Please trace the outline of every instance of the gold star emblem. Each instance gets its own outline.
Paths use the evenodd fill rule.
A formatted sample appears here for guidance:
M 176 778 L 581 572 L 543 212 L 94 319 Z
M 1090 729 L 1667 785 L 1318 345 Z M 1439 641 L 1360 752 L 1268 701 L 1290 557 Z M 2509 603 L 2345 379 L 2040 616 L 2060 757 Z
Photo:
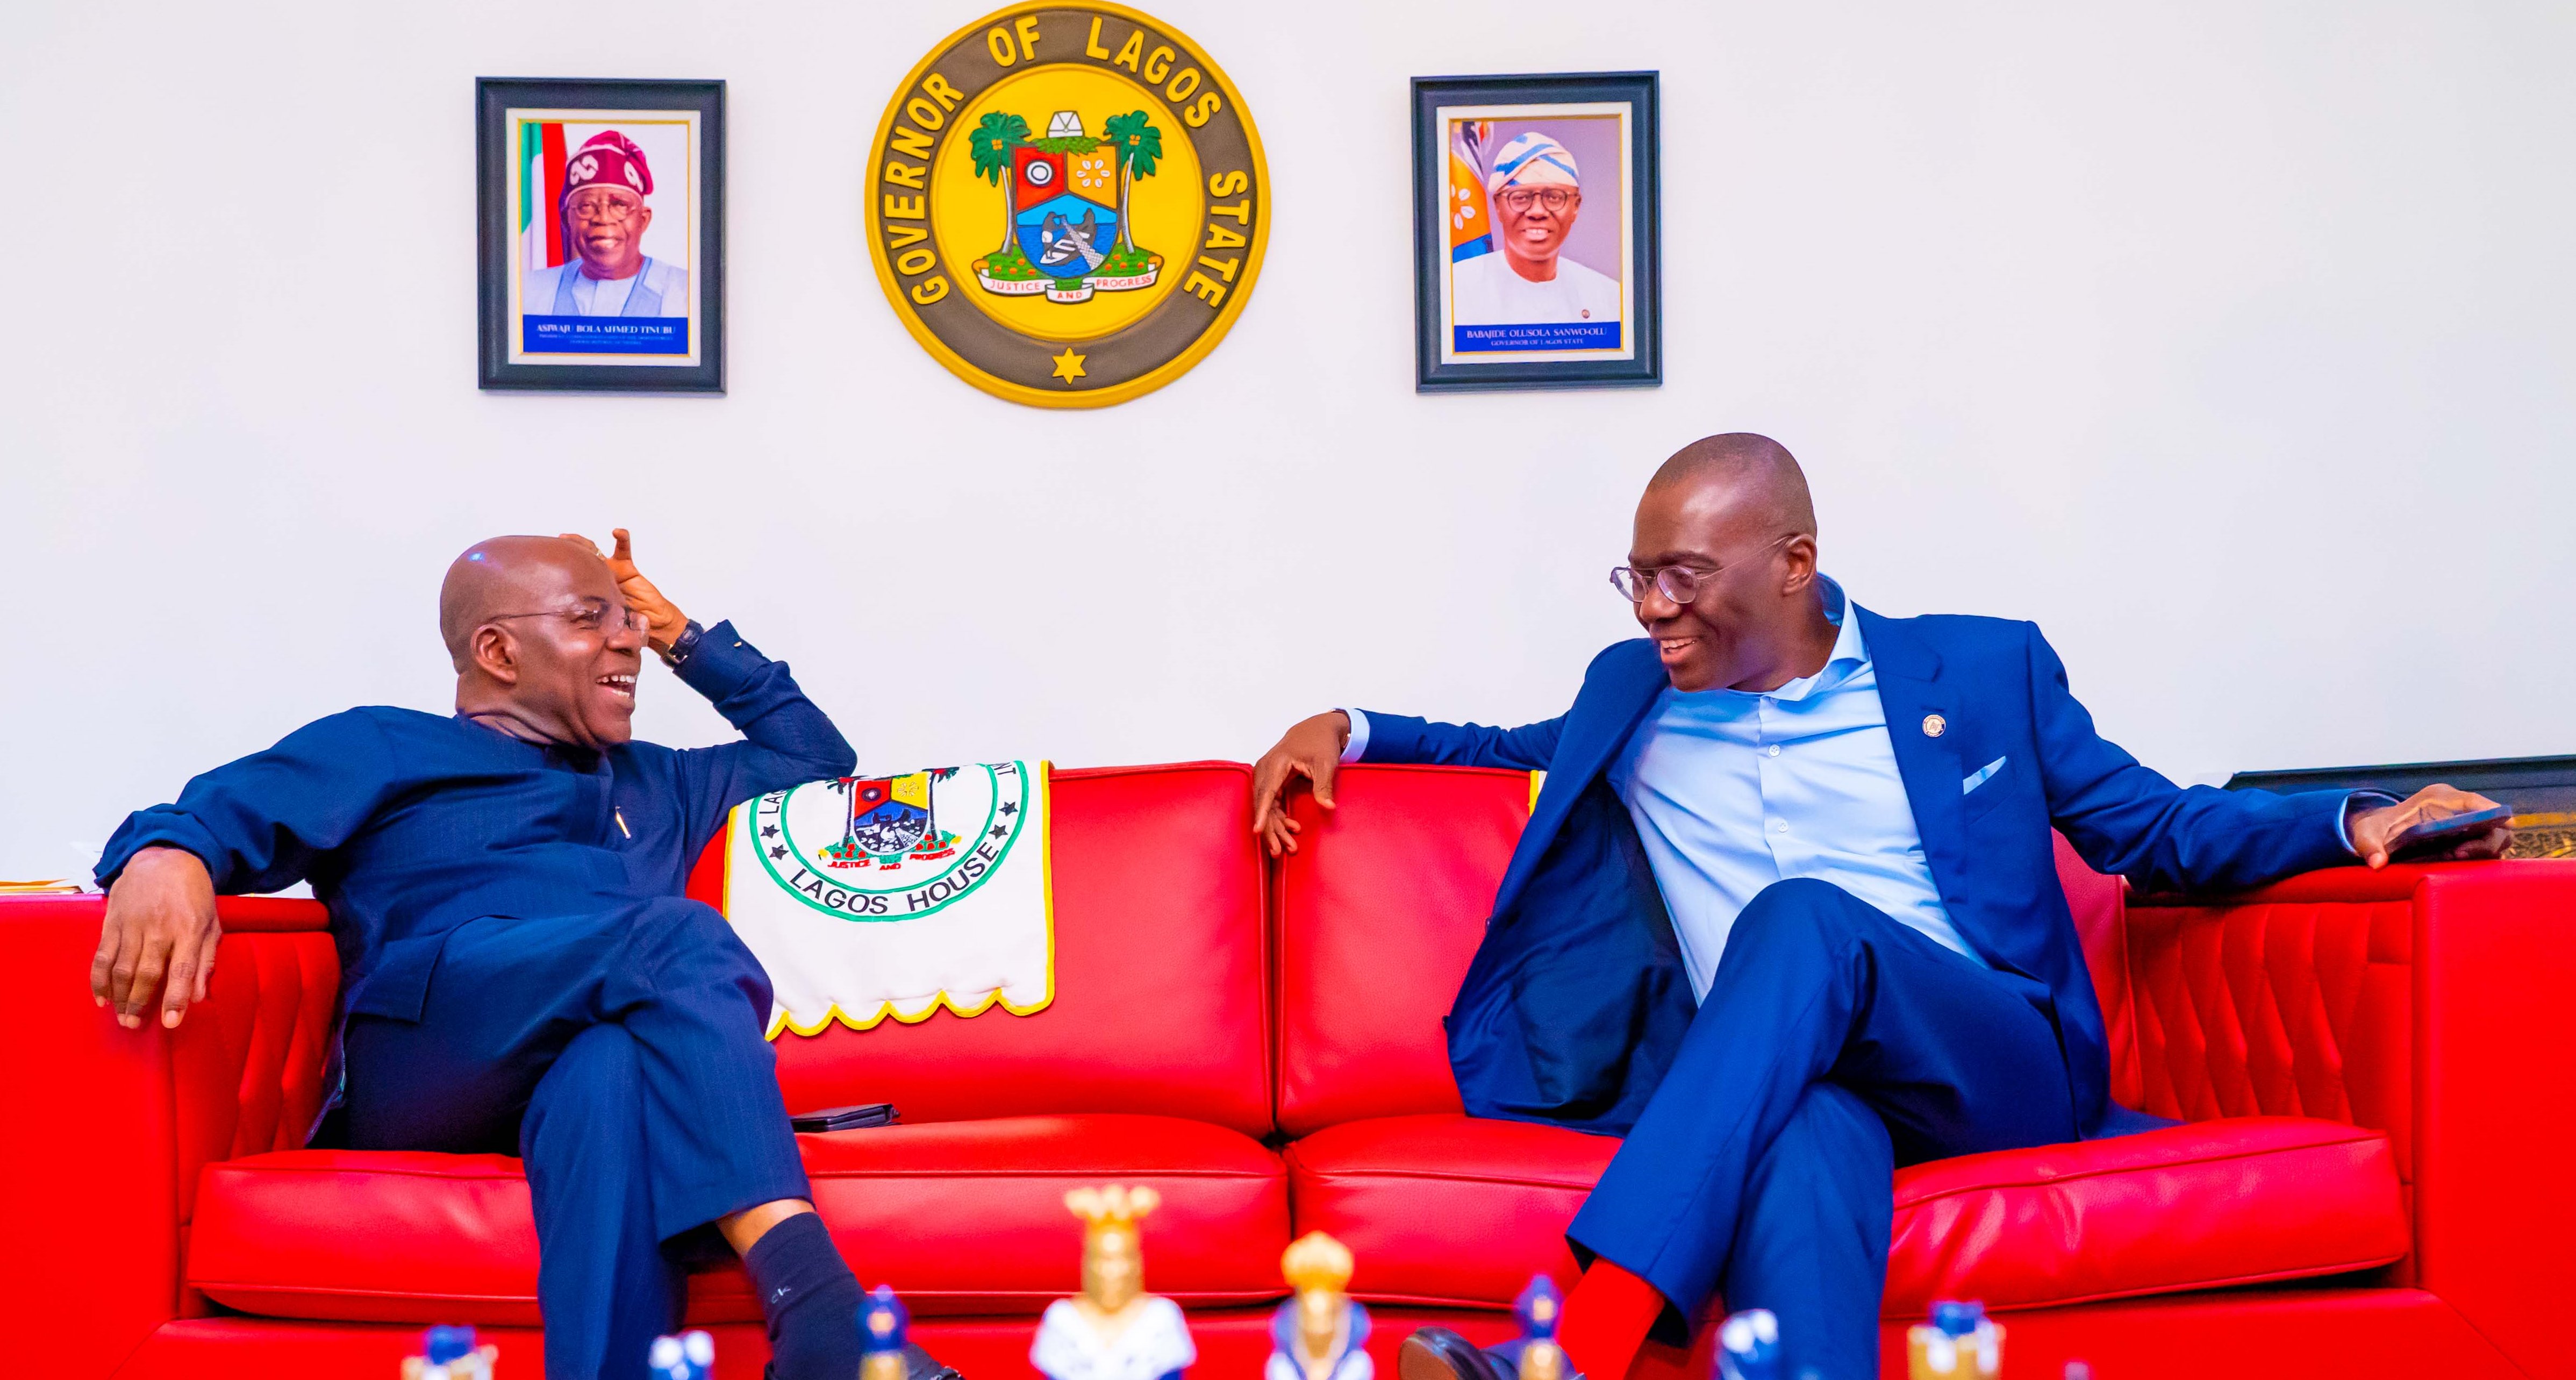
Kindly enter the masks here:
M 1083 357 L 1068 347 L 1063 354 L 1052 357 L 1055 365 L 1053 376 L 1069 383 L 1084 377 Z

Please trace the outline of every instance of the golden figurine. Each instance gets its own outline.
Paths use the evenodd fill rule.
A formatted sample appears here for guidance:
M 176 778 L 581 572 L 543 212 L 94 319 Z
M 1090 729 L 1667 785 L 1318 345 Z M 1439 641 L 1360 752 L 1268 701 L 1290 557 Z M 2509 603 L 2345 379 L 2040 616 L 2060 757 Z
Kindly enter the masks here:
M 1364 1348 L 1372 1327 L 1366 1307 L 1351 1299 L 1345 1290 L 1355 1265 L 1350 1250 L 1332 1237 L 1318 1230 L 1296 1240 L 1283 1253 L 1282 1270 L 1294 1293 L 1275 1313 L 1272 1328 L 1274 1350 L 1265 1368 L 1265 1380 L 1373 1380 L 1373 1362 Z
M 1937 1301 L 1933 1306 L 1930 1325 L 1913 1325 L 1908 1331 L 1908 1374 L 1911 1380 L 1996 1380 L 2000 1373 L 2004 1329 L 1985 1315 L 1981 1305 L 1974 1302 Z
M 1139 1221 L 1159 1206 L 1159 1196 L 1150 1186 L 1075 1189 L 1066 1195 L 1067 1208 L 1085 1223 L 1080 1296 L 1051 1303 L 1045 1311 L 1031 1353 L 1032 1364 L 1052 1380 L 1176 1380 L 1197 1357 L 1180 1309 L 1169 1299 L 1144 1293 Z

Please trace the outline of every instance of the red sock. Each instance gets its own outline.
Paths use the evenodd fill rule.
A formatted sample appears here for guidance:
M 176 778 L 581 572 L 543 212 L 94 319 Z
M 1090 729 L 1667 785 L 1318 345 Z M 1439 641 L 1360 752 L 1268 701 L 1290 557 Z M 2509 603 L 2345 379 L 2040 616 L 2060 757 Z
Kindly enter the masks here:
M 1569 1358 L 1570 1369 L 1592 1380 L 1622 1380 L 1667 1303 L 1653 1285 L 1605 1259 L 1595 1259 L 1566 1300 L 1556 1340 Z

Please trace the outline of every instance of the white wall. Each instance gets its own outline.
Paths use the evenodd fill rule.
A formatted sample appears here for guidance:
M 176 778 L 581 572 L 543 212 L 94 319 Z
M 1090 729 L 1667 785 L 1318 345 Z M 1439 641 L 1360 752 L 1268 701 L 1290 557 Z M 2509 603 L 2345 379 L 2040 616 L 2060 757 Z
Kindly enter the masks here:
M 2576 367 L 2576 8 L 2560 4 L 1910 5 L 1150 0 L 1230 70 L 1265 138 L 1277 200 L 1268 266 L 1232 336 L 1188 378 L 1139 402 L 1090 414 L 1029 411 L 972 392 L 912 345 L 881 298 L 860 239 L 862 148 L 895 81 L 976 4 L 170 3 L 18 0 L 0 42 L 0 877 L 56 870 L 190 774 L 354 701 L 446 708 L 450 676 L 432 627 L 435 582 L 457 548 L 491 532 L 634 527 L 648 571 L 702 620 L 730 616 L 817 692 L 876 767 L 1042 753 L 1071 764 L 1257 754 L 1290 718 L 1339 702 L 1515 722 L 1557 712 L 1591 651 L 1629 630 L 1602 573 L 1623 554 L 1633 491 L 1662 455 L 1704 432 L 1756 428 L 1799 453 L 1818 488 L 1827 568 L 1881 611 L 1981 611 L 2040 620 L 2108 733 L 2169 772 L 2571 751 L 2571 367 Z M 1667 384 L 1658 391 L 1424 398 L 1412 392 L 1406 79 L 1413 74 L 1635 68 L 1664 72 Z M 473 76 L 717 76 L 730 81 L 730 394 L 722 399 L 489 395 L 474 389 Z M 640 728 L 671 743 L 715 741 L 722 722 L 656 670 Z M 888 561 L 920 571 L 918 600 L 873 608 Z M 379 329 L 372 349 L 314 344 L 359 322 Z

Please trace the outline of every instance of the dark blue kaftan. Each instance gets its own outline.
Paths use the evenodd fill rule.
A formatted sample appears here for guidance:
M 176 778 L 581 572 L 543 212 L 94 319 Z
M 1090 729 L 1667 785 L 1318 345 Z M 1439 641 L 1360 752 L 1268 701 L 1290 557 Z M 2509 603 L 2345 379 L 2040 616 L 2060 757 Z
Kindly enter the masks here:
M 542 1247 L 539 1286 L 550 1376 L 640 1376 L 649 1340 L 675 1322 L 682 1278 L 660 1245 L 722 1214 L 807 1191 L 762 1031 L 771 1000 L 766 975 L 714 910 L 680 899 L 691 863 L 738 802 L 803 781 L 849 774 L 851 747 L 787 673 L 741 640 L 728 622 L 706 631 L 680 672 L 748 741 L 685 751 L 637 742 L 599 751 L 528 744 L 468 720 L 388 707 L 361 707 L 308 724 L 271 748 L 195 777 L 176 802 L 130 815 L 102 856 L 97 876 L 110 883 L 139 848 L 175 845 L 203 858 L 220 893 L 268 892 L 306 879 L 329 910 L 342 964 L 348 1142 L 359 1149 L 514 1150 L 526 1157 Z

